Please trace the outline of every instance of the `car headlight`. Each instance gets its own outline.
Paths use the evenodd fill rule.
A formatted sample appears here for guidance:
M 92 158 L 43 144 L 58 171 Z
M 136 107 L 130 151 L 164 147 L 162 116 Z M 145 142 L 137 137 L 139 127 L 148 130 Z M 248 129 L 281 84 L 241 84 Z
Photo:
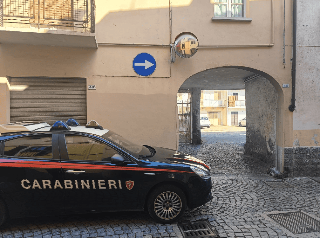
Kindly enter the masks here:
M 194 172 L 199 176 L 203 178 L 205 177 L 209 177 L 210 175 L 207 171 L 202 169 L 198 167 L 192 166 L 189 167 L 194 171 L 192 172 Z

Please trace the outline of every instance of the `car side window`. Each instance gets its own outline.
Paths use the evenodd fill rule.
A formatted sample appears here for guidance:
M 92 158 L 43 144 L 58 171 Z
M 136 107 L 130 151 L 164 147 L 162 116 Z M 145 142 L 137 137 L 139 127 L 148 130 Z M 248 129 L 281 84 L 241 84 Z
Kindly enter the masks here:
M 88 137 L 77 135 L 67 135 L 65 136 L 66 140 L 66 144 L 69 158 L 69 160 L 84 161 L 104 161 L 111 162 L 111 157 L 116 154 L 118 154 L 118 152 L 104 143 L 97 141 Z
M 52 139 L 51 135 L 38 135 L 34 136 L 30 136 L 22 137 L 10 140 L 3 142 L 2 148 L 4 146 L 2 155 L 0 153 L 0 157 L 4 156 L 21 157 L 26 157 L 44 159 L 53 159 L 52 148 Z

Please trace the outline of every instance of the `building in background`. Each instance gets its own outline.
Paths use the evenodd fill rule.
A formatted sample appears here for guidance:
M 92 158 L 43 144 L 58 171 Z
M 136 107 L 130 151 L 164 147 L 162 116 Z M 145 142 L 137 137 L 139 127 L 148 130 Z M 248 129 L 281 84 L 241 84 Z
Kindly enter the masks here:
M 227 125 L 227 91 L 223 90 L 203 90 L 201 96 L 201 101 L 200 103 L 201 111 L 206 111 L 207 113 L 212 126 L 221 125 Z
M 201 95 L 201 99 L 200 103 L 201 111 L 206 111 L 212 126 L 218 125 L 225 126 L 238 126 L 240 121 L 241 120 L 246 117 L 245 94 L 245 90 L 203 90 Z
M 227 116 L 228 126 L 238 126 L 240 121 L 246 117 L 245 90 L 228 90 L 227 94 L 228 96 L 228 109 Z

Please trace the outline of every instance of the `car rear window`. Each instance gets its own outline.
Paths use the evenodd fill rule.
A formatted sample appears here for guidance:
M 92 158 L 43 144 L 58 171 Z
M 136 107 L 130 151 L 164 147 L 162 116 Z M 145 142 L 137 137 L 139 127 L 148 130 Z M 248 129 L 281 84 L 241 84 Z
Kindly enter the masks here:
M 0 147 L 2 147 L 2 153 L 0 153 L 1 158 L 2 157 L 6 156 L 15 157 L 25 157 L 40 158 L 51 159 L 53 158 L 52 151 L 52 139 L 50 134 L 50 136 L 48 135 L 44 136 L 40 135 L 42 136 L 31 136 L 21 137 L 14 139 L 2 142 Z

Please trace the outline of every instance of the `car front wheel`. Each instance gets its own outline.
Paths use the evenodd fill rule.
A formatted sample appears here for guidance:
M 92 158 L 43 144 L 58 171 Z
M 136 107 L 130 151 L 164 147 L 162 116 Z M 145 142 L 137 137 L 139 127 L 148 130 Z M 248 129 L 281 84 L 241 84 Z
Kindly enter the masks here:
M 184 214 L 186 207 L 186 199 L 185 195 L 182 190 L 174 186 L 170 185 L 166 185 L 159 187 L 152 191 L 149 197 L 147 204 L 148 211 L 151 217 L 157 221 L 157 222 L 165 224 L 166 223 L 171 223 L 177 221 Z

